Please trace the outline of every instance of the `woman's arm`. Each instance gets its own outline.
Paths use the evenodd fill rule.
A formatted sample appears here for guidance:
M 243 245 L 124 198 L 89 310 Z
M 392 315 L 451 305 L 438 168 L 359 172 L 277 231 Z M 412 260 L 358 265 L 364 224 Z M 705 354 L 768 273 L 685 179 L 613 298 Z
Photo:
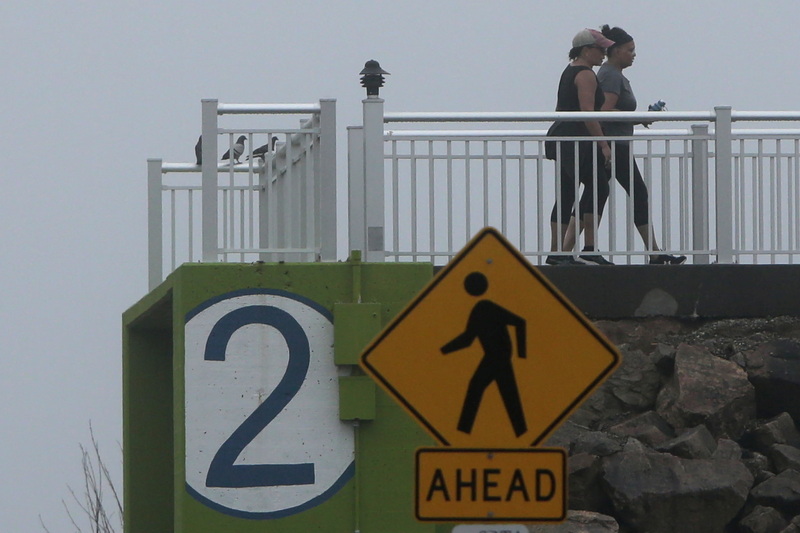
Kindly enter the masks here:
M 601 111 L 619 111 L 616 109 L 616 105 L 619 99 L 618 93 L 604 92 L 605 99 L 604 103 L 601 108 Z M 634 124 L 640 124 L 648 128 L 653 122 L 646 122 L 642 121 Z
M 578 92 L 578 98 L 581 111 L 594 111 L 595 93 L 597 89 L 597 79 L 593 72 L 589 70 L 583 70 L 576 75 L 575 82 Z M 602 137 L 603 133 L 602 129 L 598 121 L 586 121 L 585 124 L 591 136 Z M 607 141 L 603 140 L 597 142 L 606 160 L 609 161 L 611 157 L 610 147 Z
M 601 108 L 602 111 L 615 111 L 617 103 L 620 95 L 616 93 L 604 92 L 605 99 L 604 103 Z

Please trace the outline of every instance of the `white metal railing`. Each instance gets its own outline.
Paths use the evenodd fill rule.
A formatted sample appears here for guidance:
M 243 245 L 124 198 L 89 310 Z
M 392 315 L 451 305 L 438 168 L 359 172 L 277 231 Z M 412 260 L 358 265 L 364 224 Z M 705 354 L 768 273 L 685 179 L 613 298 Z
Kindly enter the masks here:
M 800 260 L 800 224 L 797 219 L 800 208 L 800 130 L 773 130 L 768 132 L 755 130 L 734 130 L 732 137 L 732 168 L 734 247 L 738 258 L 745 262 L 793 263 Z
M 643 172 L 649 193 L 650 216 L 659 244 L 667 253 L 686 254 L 692 263 L 794 263 L 800 261 L 800 127 L 775 128 L 775 122 L 800 122 L 800 112 L 741 112 L 718 106 L 713 112 L 602 113 L 384 113 L 382 98 L 370 97 L 364 100 L 364 125 L 348 127 L 349 250 L 362 250 L 367 261 L 429 261 L 444 264 L 483 226 L 495 225 L 532 260 L 541 264 L 550 249 L 549 211 L 556 200 L 554 164 L 544 158 L 545 130 L 517 127 L 560 120 L 619 120 L 679 123 L 679 128 L 640 130 L 632 137 L 633 155 Z M 221 104 L 215 100 L 203 100 L 202 153 L 216 154 L 199 165 L 148 160 L 149 248 L 149 286 L 160 284 L 165 274 L 186 261 L 315 261 L 336 259 L 336 161 L 335 100 L 322 100 L 317 104 Z M 633 199 L 612 181 L 612 190 L 598 234 L 598 249 L 617 263 L 641 263 L 649 248 L 637 235 L 633 222 Z M 307 115 L 298 127 L 219 127 L 220 115 L 284 115 Z M 240 134 L 247 139 L 239 164 L 218 160 L 219 152 L 232 149 Z M 732 129 L 732 123 L 745 121 L 759 127 Z M 402 124 L 423 124 L 425 129 L 395 128 Z M 254 157 L 254 145 L 267 145 L 260 157 Z
M 170 272 L 183 262 L 272 261 L 323 261 L 336 259 L 336 175 L 335 100 L 327 99 L 315 104 L 221 104 L 216 100 L 203 100 L 202 155 L 215 153 L 215 157 L 203 157 L 201 165 L 190 163 L 165 163 L 158 159 L 148 159 L 149 282 L 151 289 L 162 281 L 166 272 Z M 262 128 L 243 127 L 221 128 L 218 122 L 219 115 L 243 115 L 275 115 L 282 114 L 311 115 L 301 121 L 299 128 L 272 127 Z M 219 148 L 234 153 L 234 145 L 240 136 L 245 136 L 244 150 L 237 162 L 219 160 Z
M 383 99 L 364 99 L 364 125 L 348 130 L 349 162 L 350 248 L 364 250 L 368 261 L 448 261 L 481 226 L 495 225 L 527 256 L 539 264 L 550 251 L 550 210 L 556 201 L 554 164 L 544 158 L 545 130 L 503 129 L 502 124 L 596 119 L 683 123 L 685 128 L 644 130 L 631 137 L 634 156 L 641 169 L 649 192 L 650 217 L 660 246 L 668 253 L 688 255 L 696 265 L 710 262 L 791 263 L 800 260 L 800 228 L 797 220 L 800 203 L 800 129 L 774 130 L 774 121 L 800 121 L 800 112 L 734 112 L 728 107 L 717 107 L 713 112 L 533 113 L 383 113 Z M 598 248 L 618 263 L 641 263 L 649 253 L 634 228 L 632 199 L 612 180 L 612 191 L 598 234 Z M 433 124 L 439 129 L 386 129 L 386 124 L 416 123 Z M 751 130 L 732 130 L 734 121 L 752 121 L 768 127 Z M 444 123 L 467 125 L 471 129 L 441 129 Z M 576 206 L 560 206 L 571 211 Z

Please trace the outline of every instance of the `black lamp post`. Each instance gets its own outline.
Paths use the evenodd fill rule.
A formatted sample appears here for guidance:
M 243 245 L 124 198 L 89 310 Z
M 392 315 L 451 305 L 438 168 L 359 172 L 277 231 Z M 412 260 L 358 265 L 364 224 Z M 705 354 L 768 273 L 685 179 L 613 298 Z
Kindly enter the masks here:
M 378 61 L 374 60 L 370 60 L 365 63 L 364 69 L 360 72 L 361 78 L 361 85 L 367 89 L 367 98 L 378 98 L 379 94 L 379 90 L 384 84 L 384 75 L 389 75 L 390 73 L 382 69 Z

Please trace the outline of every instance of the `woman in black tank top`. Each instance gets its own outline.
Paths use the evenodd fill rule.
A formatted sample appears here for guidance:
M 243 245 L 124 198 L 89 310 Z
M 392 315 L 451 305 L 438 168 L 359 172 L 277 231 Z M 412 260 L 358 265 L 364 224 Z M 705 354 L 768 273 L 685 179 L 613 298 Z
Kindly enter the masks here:
M 612 264 L 601 256 L 595 253 L 595 227 L 599 223 L 609 191 L 606 163 L 611 157 L 610 147 L 605 140 L 597 141 L 597 158 L 594 157 L 593 143 L 588 141 L 577 142 L 579 153 L 575 154 L 575 142 L 559 142 L 557 154 L 557 172 L 558 196 L 551 215 L 551 251 L 560 253 L 554 253 L 547 257 L 547 264 Z M 571 61 L 562 74 L 559 84 L 556 111 L 600 111 L 605 96 L 592 69 L 602 63 L 605 56 L 605 49 L 614 43 L 595 30 L 584 29 L 575 36 L 570 54 Z M 565 121 L 556 124 L 550 133 L 555 136 L 604 136 L 598 121 Z M 582 254 L 576 259 L 569 253 L 574 246 L 576 237 L 576 226 L 574 218 L 574 206 L 576 193 L 575 180 L 575 170 L 576 158 L 578 162 L 578 180 L 585 187 L 579 203 L 579 217 L 581 229 L 585 230 L 585 246 Z

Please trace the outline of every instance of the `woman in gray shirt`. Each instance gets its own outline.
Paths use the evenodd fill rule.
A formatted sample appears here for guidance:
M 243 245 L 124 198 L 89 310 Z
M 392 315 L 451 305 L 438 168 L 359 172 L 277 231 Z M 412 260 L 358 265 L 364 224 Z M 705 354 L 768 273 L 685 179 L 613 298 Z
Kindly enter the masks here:
M 603 35 L 616 43 L 607 49 L 607 60 L 600 68 L 597 75 L 600 86 L 606 98 L 601 110 L 608 111 L 636 111 L 637 103 L 629 81 L 621 71 L 632 65 L 636 56 L 634 39 L 620 27 L 611 28 L 605 24 L 601 29 Z M 633 200 L 634 206 L 634 223 L 646 246 L 652 252 L 660 252 L 649 218 L 648 191 L 637 164 L 630 156 L 630 141 L 626 140 L 614 141 L 614 168 L 612 174 Z M 634 124 L 630 122 L 618 121 L 603 122 L 604 134 L 608 136 L 632 136 Z M 650 255 L 649 264 L 682 264 L 687 257 L 655 253 Z

